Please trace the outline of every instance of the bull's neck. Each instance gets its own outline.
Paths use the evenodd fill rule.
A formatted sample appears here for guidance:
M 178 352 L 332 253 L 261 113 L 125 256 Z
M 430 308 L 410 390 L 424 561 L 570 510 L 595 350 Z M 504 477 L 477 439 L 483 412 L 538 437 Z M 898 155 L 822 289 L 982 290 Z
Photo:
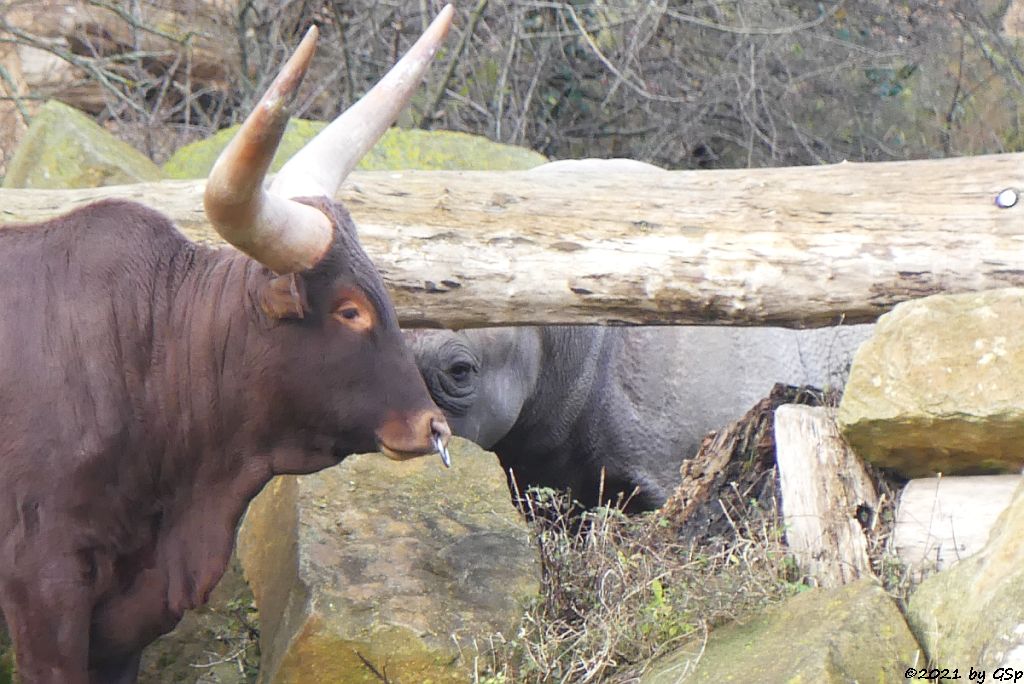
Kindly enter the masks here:
M 243 488 L 259 488 L 269 477 L 269 462 L 263 447 L 270 436 L 259 432 L 263 417 L 253 413 L 254 398 L 245 391 L 246 367 L 244 360 L 259 318 L 255 315 L 249 291 L 258 265 L 234 250 L 192 246 L 188 261 L 169 296 L 155 313 L 152 379 L 148 388 L 148 419 L 157 425 L 158 433 L 169 435 L 161 467 L 172 478 L 198 479 L 206 482 L 229 481 L 243 469 L 253 471 Z M 180 469 L 209 470 L 190 473 Z

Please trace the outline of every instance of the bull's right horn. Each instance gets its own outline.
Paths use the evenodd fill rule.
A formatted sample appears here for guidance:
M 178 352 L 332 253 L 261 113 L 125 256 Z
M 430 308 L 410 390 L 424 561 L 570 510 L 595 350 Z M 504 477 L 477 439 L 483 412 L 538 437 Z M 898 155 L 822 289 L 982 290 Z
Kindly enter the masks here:
M 204 198 L 207 216 L 222 238 L 279 274 L 303 271 L 317 264 L 332 244 L 334 230 L 328 218 L 316 208 L 289 199 L 301 196 L 333 196 L 347 174 L 393 122 L 413 94 L 438 47 L 447 35 L 455 9 L 448 4 L 411 49 L 375 87 L 306 145 L 284 167 L 268 193 L 262 183 L 288 119 L 286 106 L 297 88 L 312 55 L 317 29 L 312 28 L 211 170 Z

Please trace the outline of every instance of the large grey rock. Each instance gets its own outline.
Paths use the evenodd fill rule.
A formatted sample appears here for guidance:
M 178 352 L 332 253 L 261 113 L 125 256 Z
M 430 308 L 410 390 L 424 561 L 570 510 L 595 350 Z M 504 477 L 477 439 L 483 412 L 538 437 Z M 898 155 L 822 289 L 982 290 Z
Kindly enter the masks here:
M 641 684 L 674 684 L 678 682 L 718 684 L 725 682 L 807 682 L 845 684 L 852 682 L 901 682 L 907 667 L 923 662 L 914 638 L 895 603 L 875 581 L 866 579 L 835 589 L 814 589 L 804 592 L 742 624 L 736 623 L 712 631 L 706 643 L 699 640 L 654 663 L 641 680 Z
M 956 664 L 992 671 L 1000 667 L 1024 669 L 1024 543 L 1024 488 L 1018 488 L 1010 505 L 999 518 L 985 547 L 977 554 L 925 580 L 911 596 L 908 607 L 908 620 L 931 661 L 952 667 Z
M 543 155 L 525 148 L 493 142 L 484 137 L 460 132 L 411 130 L 391 128 L 360 162 L 357 168 L 361 170 L 526 170 L 547 162 Z M 211 137 L 182 147 L 164 164 L 163 170 L 169 178 L 205 178 L 219 155 L 237 131 L 238 125 L 219 131 Z M 287 127 L 271 166 L 271 171 L 276 172 L 293 155 L 325 127 L 323 122 L 292 119 Z
M 144 155 L 105 130 L 82 112 L 56 101 L 49 101 L 33 119 L 32 124 L 10 162 L 2 185 L 6 188 L 84 188 L 159 180 L 162 176 L 160 169 Z
M 861 457 L 908 477 L 922 477 L 934 474 L 975 474 L 1019 471 L 1024 461 L 1024 339 L 1017 331 L 1024 329 L 1024 289 L 1005 289 L 979 293 L 933 296 L 902 304 L 880 318 L 873 337 L 861 346 L 855 357 L 837 417 L 843 434 Z
M 522 603 L 539 592 L 539 563 L 524 521 L 509 499 L 505 477 L 494 456 L 463 440 L 453 440 L 453 467 L 446 471 L 437 456 L 396 463 L 376 453 L 349 457 L 338 466 L 307 477 L 277 477 L 251 505 L 239 535 L 239 554 L 260 608 L 262 659 L 260 681 L 269 683 L 344 682 L 353 684 L 380 682 L 370 666 L 396 684 L 469 682 L 476 637 L 515 630 L 522 613 Z

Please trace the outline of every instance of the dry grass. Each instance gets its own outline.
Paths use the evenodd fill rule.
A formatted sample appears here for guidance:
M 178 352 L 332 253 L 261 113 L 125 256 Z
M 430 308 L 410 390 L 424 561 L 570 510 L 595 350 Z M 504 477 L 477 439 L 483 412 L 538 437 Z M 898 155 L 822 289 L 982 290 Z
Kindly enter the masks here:
M 773 397 L 756 407 L 741 422 L 729 462 L 704 504 L 682 521 L 671 506 L 643 516 L 626 516 L 620 508 L 604 507 L 581 513 L 565 494 L 549 490 L 532 490 L 520 501 L 537 537 L 543 575 L 541 597 L 528 609 L 518 632 L 511 639 L 500 635 L 490 638 L 491 661 L 478 665 L 476 681 L 482 684 L 573 683 L 599 682 L 613 684 L 637 681 L 654 659 L 687 643 L 691 651 L 699 653 L 710 630 L 727 622 L 744 619 L 814 584 L 814 579 L 803 576 L 785 544 L 773 444 L 770 439 L 773 404 L 794 398 L 773 393 Z M 899 484 L 874 469 L 868 468 L 882 497 L 879 508 L 866 525 L 872 569 L 895 599 L 903 605 L 915 583 L 890 548 Z
M 887 475 L 869 464 L 864 465 L 875 484 L 876 490 L 879 494 L 879 505 L 865 531 L 868 545 L 868 554 L 872 570 L 888 593 L 893 597 L 904 611 L 910 595 L 917 586 L 935 570 L 915 573 L 897 557 L 892 541 L 895 524 L 898 499 L 905 482 Z
M 607 683 L 634 682 L 653 659 L 688 640 L 704 638 L 711 627 L 749 615 L 800 590 L 782 540 L 778 511 L 751 505 L 729 535 L 699 545 L 679 538 L 667 521 L 655 513 L 631 517 L 614 508 L 605 507 L 581 513 L 573 509 L 565 495 L 548 490 L 531 491 L 523 501 L 538 539 L 544 580 L 541 598 L 529 609 L 515 637 L 491 637 L 492 661 L 478 667 L 477 682 L 490 684 L 544 682 Z

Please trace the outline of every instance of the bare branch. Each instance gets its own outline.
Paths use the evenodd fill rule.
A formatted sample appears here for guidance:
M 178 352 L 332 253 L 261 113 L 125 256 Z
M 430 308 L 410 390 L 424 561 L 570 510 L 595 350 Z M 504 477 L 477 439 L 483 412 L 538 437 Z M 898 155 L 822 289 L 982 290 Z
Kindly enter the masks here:
M 418 124 L 420 128 L 426 127 L 434 117 L 434 112 L 438 109 L 450 82 L 482 15 L 488 4 L 489 0 L 478 0 L 477 4 L 470 16 L 466 27 L 462 33 L 458 46 L 452 55 L 445 73 L 432 97 L 428 99 L 428 104 L 425 108 Z

